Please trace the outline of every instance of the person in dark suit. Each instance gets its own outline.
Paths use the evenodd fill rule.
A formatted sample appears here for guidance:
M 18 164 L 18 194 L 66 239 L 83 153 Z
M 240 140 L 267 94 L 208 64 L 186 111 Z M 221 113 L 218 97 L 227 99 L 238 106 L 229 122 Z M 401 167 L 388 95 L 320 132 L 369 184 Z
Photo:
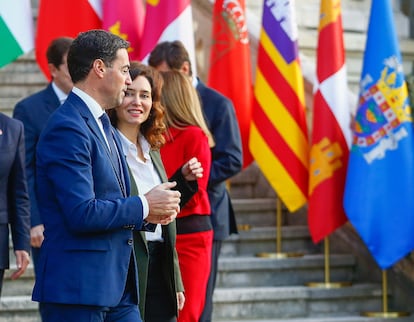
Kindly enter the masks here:
M 168 181 L 160 155 L 160 148 L 165 142 L 164 134 L 166 129 L 164 121 L 164 109 L 160 102 L 161 98 L 162 78 L 155 69 L 137 62 L 131 62 L 130 72 L 132 84 L 128 86 L 126 95 L 121 105 L 108 111 L 112 123 L 119 132 L 131 174 L 131 195 L 138 195 L 138 191 L 144 193 L 159 183 Z M 139 277 L 140 312 L 146 322 L 171 322 L 177 320 L 178 311 L 182 309 L 185 301 L 183 285 L 175 247 L 176 241 L 176 221 L 162 227 L 158 225 L 154 232 L 134 231 L 134 249 L 138 265 Z M 197 159 L 192 158 L 178 169 L 169 180 L 178 182 L 175 188 L 181 192 L 180 210 L 198 190 L 197 178 L 202 177 L 203 169 Z
M 63 103 L 73 86 L 67 67 L 67 54 L 73 39 L 68 37 L 63 37 L 53 40 L 50 44 L 46 54 L 50 73 L 52 78 L 47 87 L 40 91 L 31 95 L 17 103 L 13 112 L 13 117 L 23 122 L 25 131 L 26 165 L 26 173 L 28 185 L 30 201 L 30 209 L 31 229 L 30 231 L 33 263 L 36 271 L 39 250 L 44 238 L 43 234 L 44 228 L 39 212 L 35 190 L 36 183 L 35 178 L 36 164 L 35 153 L 40 134 L 51 114 Z
M 160 43 L 154 48 L 149 57 L 148 64 L 161 71 L 179 70 L 192 78 L 193 83 L 198 91 L 206 121 L 216 143 L 212 150 L 212 162 L 208 187 L 208 191 L 211 207 L 211 217 L 214 233 L 211 270 L 206 295 L 205 307 L 200 322 L 207 322 L 211 321 L 213 306 L 212 298 L 215 286 L 218 266 L 218 259 L 223 241 L 231 234 L 238 232 L 234 213 L 229 195 L 226 186 L 226 180 L 240 172 L 242 168 L 242 149 L 240 132 L 233 104 L 230 100 L 218 92 L 208 87 L 198 78 L 192 77 L 192 70 L 189 55 L 181 41 L 166 41 Z
M 152 224 L 168 224 L 174 220 L 179 210 L 180 192 L 171 190 L 176 182 L 159 184 L 142 196 L 130 196 L 130 183 L 127 166 L 118 135 L 111 126 L 105 110 L 120 105 L 130 84 L 128 49 L 130 44 L 118 36 L 103 30 L 90 30 L 79 34 L 70 47 L 68 54 L 68 67 L 74 86 L 65 103 L 52 114 L 39 139 L 36 157 L 36 170 L 38 206 L 45 228 L 32 299 L 41 303 L 40 312 L 44 322 L 60 321 L 71 322 L 102 321 L 120 321 L 137 322 L 141 320 L 138 308 L 137 273 L 135 258 L 133 252 L 133 229 L 145 229 Z
M 25 271 L 30 261 L 29 253 L 30 249 L 30 204 L 27 187 L 24 162 L 24 133 L 23 124 L 19 121 L 13 119 L 0 112 L 0 296 L 3 282 L 4 271 L 10 267 L 9 250 L 9 228 L 11 229 L 11 233 L 16 262 L 17 269 L 11 276 L 12 280 L 19 278 Z

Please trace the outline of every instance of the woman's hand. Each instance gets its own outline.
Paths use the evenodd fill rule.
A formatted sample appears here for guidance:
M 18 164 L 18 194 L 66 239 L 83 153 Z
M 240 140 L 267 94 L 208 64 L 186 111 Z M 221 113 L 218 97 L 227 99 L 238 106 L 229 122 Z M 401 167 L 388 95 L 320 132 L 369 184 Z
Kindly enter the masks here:
M 185 163 L 181 169 L 182 173 L 184 177 L 187 181 L 193 181 L 203 177 L 203 169 L 201 165 L 201 164 L 196 157 L 192 157 L 189 161 Z
M 183 292 L 177 292 L 177 304 L 178 310 L 182 310 L 184 306 L 185 300 L 185 296 Z

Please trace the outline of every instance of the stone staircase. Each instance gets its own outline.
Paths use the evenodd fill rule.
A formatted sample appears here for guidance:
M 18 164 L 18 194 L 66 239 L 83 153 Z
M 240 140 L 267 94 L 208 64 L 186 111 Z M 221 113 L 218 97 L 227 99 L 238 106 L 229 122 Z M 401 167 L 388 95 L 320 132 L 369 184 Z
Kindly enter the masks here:
M 325 274 L 324 267 L 325 259 L 321 245 L 314 245 L 311 241 L 306 223 L 306 209 L 302 209 L 298 213 L 290 214 L 284 210 L 281 230 L 282 238 L 282 252 L 296 255 L 284 258 L 258 257 L 258 253 L 272 254 L 276 252 L 276 197 L 265 182 L 256 179 L 260 172 L 254 164 L 231 180 L 230 188 L 240 230 L 239 235 L 232 235 L 223 245 L 216 290 L 214 296 L 214 322 L 237 321 L 275 322 L 279 321 L 294 322 L 372 322 L 389 321 L 414 322 L 414 316 L 402 317 L 397 319 L 383 318 L 369 318 L 361 316 L 362 312 L 373 311 L 379 313 L 382 309 L 382 287 L 380 283 L 359 280 L 357 272 L 359 263 L 353 255 L 348 253 L 333 253 L 329 255 L 330 262 L 329 271 L 330 282 L 351 282 L 350 286 L 338 288 L 310 287 L 306 283 L 323 283 Z M 0 322 L 36 322 L 40 321 L 37 311 L 37 303 L 31 301 L 30 296 L 33 285 L 33 268 L 31 266 L 21 279 L 14 281 L 9 280 L 10 272 L 6 274 L 0 306 Z M 255 198 L 242 197 L 247 191 L 252 195 L 252 191 L 260 191 Z M 393 304 L 393 293 L 388 293 L 389 302 Z
M 281 229 L 282 241 L 282 253 L 303 255 L 283 258 L 261 257 L 259 253 L 272 254 L 276 253 L 276 198 L 266 182 L 257 180 L 258 169 L 254 163 L 243 172 L 231 180 L 231 192 L 239 226 L 246 229 L 240 231 L 238 235 L 232 235 L 223 245 L 216 290 L 214 296 L 214 322 L 230 321 L 245 322 L 255 321 L 266 322 L 284 321 L 289 322 L 317 322 L 414 321 L 414 317 L 387 318 L 363 317 L 362 312 L 382 312 L 382 284 L 373 282 L 360 280 L 358 273 L 358 261 L 351 253 L 329 253 L 329 282 L 349 282 L 350 286 L 337 288 L 311 287 L 307 283 L 323 283 L 325 276 L 325 257 L 323 253 L 322 245 L 315 245 L 311 240 L 306 222 L 306 209 L 302 209 L 296 213 L 290 214 L 284 209 Z M 252 190 L 256 191 L 256 198 L 241 198 L 247 191 L 251 194 Z M 388 300 L 392 304 L 393 295 L 389 291 Z

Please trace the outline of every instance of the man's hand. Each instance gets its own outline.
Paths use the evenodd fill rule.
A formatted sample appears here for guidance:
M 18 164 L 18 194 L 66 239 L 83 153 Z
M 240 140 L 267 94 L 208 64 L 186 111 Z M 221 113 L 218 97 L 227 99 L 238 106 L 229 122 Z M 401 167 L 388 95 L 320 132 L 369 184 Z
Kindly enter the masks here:
M 170 189 L 176 186 L 176 182 L 168 182 L 159 185 L 155 187 L 145 194 L 149 207 L 149 214 L 145 221 L 155 224 L 160 224 L 164 225 L 168 224 L 174 220 L 180 210 L 179 207 L 181 192 L 170 190 Z
M 31 242 L 31 246 L 36 248 L 40 248 L 42 243 L 44 239 L 44 226 L 45 225 L 41 224 L 31 228 L 30 232 Z
M 196 157 L 192 157 L 189 161 L 185 163 L 181 169 L 181 171 L 184 177 L 187 181 L 193 181 L 197 179 L 202 178 L 203 174 L 203 169 L 201 165 L 201 164 Z
M 29 253 L 23 250 L 16 250 L 15 253 L 16 258 L 16 262 L 17 270 L 11 275 L 11 279 L 13 280 L 17 279 L 25 272 L 28 265 L 30 261 L 30 258 Z

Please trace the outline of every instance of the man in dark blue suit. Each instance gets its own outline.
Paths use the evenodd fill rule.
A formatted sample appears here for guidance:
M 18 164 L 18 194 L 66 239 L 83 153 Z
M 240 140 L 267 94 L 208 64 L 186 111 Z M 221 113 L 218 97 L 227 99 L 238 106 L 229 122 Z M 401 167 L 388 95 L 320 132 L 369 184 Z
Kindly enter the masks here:
M 109 124 L 105 110 L 120 105 L 130 83 L 128 51 L 129 43 L 117 36 L 102 30 L 91 30 L 80 34 L 73 42 L 68 52 L 68 67 L 74 86 L 65 103 L 52 114 L 40 137 L 37 149 L 36 169 L 38 206 L 45 228 L 32 299 L 41 303 L 40 312 L 44 322 L 65 321 L 69 322 L 106 321 L 141 322 L 138 309 L 137 272 L 133 248 L 133 230 L 144 228 L 149 224 L 167 224 L 173 221 L 179 210 L 180 193 L 172 190 L 176 183 L 165 183 L 157 186 L 144 195 L 129 197 L 130 187 L 127 165 L 118 136 Z
M 242 149 L 240 132 L 233 104 L 230 100 L 218 92 L 208 87 L 198 78 L 193 78 L 193 82 L 199 94 L 205 118 L 210 131 L 214 135 L 215 145 L 212 149 L 212 160 L 208 188 L 208 193 L 211 206 L 211 217 L 214 233 L 211 271 L 208 284 L 204 310 L 199 322 L 209 322 L 212 318 L 213 304 L 212 299 L 215 286 L 218 267 L 218 259 L 223 241 L 232 233 L 237 233 L 236 221 L 230 198 L 226 186 L 226 180 L 240 172 L 242 168 Z M 191 63 L 188 53 L 181 41 L 165 41 L 157 45 L 150 54 L 148 64 L 159 70 L 164 71 L 173 69 L 179 70 L 192 78 Z
M 67 67 L 67 54 L 73 39 L 66 37 L 54 39 L 49 46 L 46 54 L 50 73 L 52 78 L 51 81 L 45 89 L 33 94 L 17 103 L 14 109 L 13 117 L 23 122 L 25 131 L 26 163 L 26 173 L 31 207 L 30 211 L 31 227 L 30 231 L 33 263 L 36 270 L 39 250 L 44 238 L 43 234 L 44 228 L 39 211 L 35 191 L 36 182 L 35 177 L 36 168 L 35 163 L 35 157 L 36 147 L 42 130 L 51 114 L 63 103 L 73 86 Z
M 11 229 L 11 233 L 16 260 L 17 270 L 12 274 L 11 279 L 19 278 L 25 271 L 29 263 L 30 239 L 29 228 L 30 230 L 30 203 L 27 188 L 24 161 L 24 132 L 23 125 L 20 121 L 12 119 L 4 114 L 0 112 L 0 295 L 1 293 L 4 272 L 9 266 L 9 229 Z

